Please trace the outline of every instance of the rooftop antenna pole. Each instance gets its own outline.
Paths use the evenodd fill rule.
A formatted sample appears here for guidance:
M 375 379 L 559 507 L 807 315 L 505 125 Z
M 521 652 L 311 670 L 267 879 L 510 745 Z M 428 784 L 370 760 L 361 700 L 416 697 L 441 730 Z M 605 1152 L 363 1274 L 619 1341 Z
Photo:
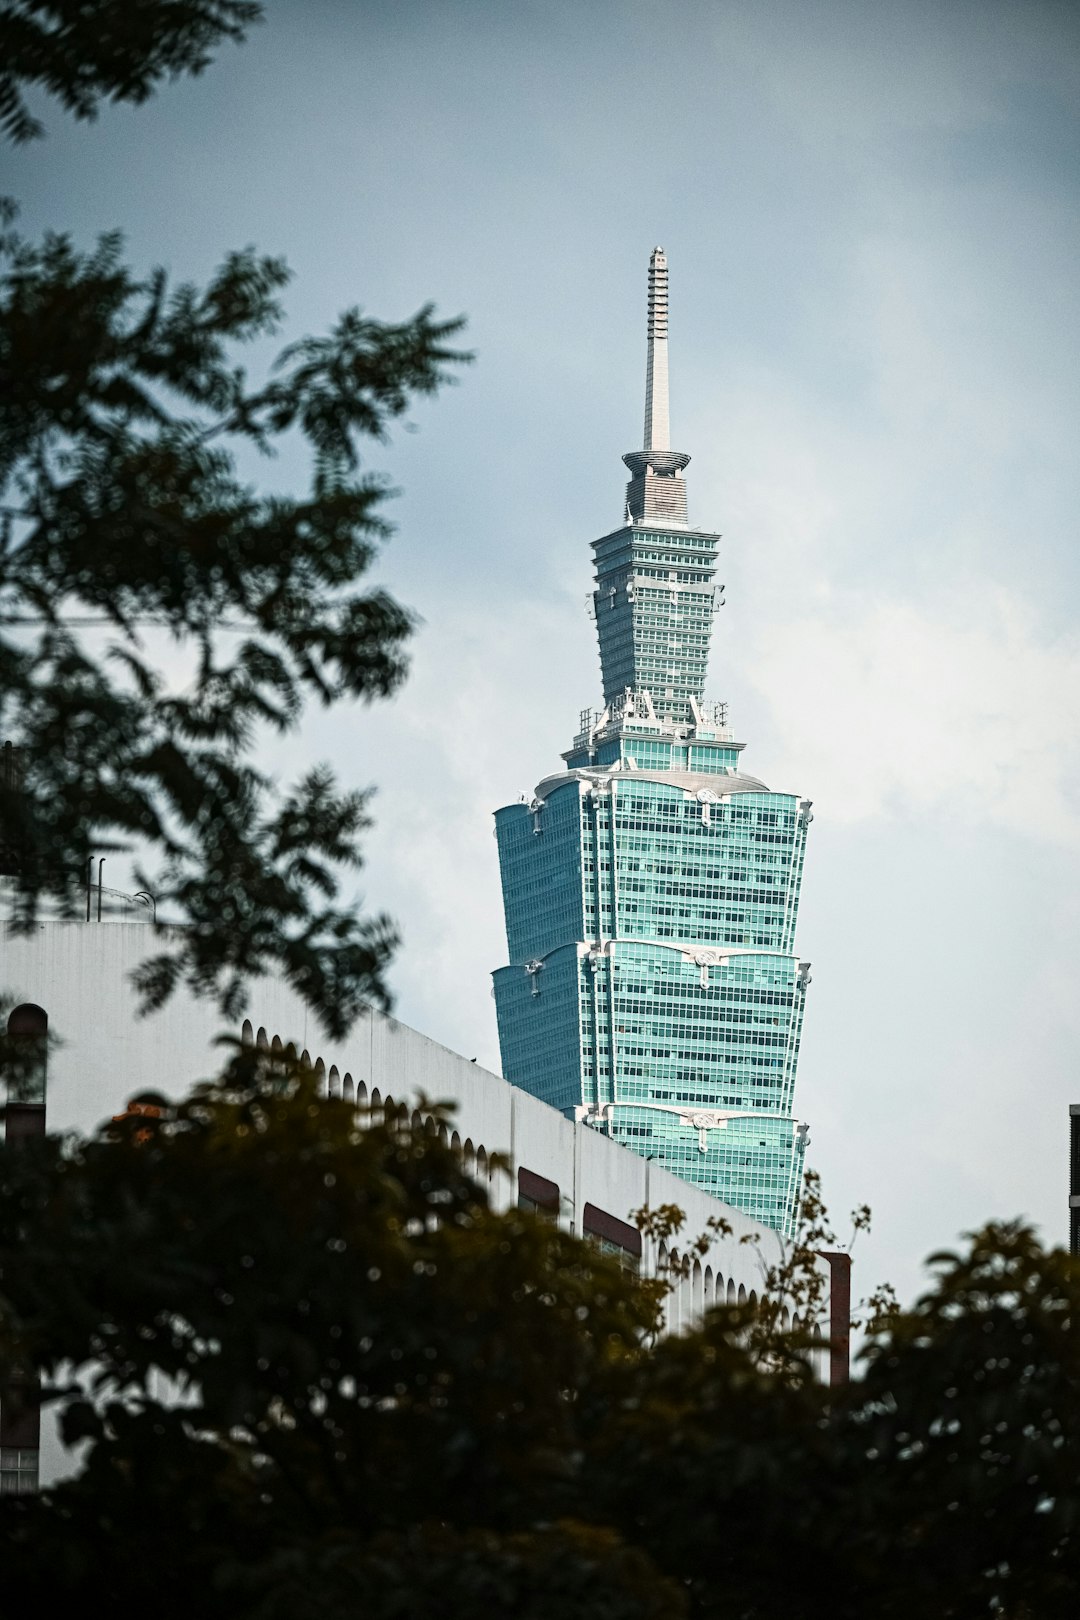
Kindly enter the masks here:
M 670 450 L 668 346 L 668 265 L 662 246 L 653 250 L 649 263 L 646 392 L 645 405 L 644 450 Z

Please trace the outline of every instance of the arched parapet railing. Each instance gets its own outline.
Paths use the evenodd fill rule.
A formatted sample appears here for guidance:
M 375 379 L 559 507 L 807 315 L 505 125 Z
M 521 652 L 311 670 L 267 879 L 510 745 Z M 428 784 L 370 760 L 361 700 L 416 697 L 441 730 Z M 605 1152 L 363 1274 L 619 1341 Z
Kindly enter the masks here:
M 668 1275 L 667 1279 L 671 1286 L 667 1299 L 667 1321 L 668 1331 L 672 1334 L 679 1334 L 684 1324 L 683 1279 L 678 1275 L 681 1263 L 678 1251 L 673 1249 L 668 1256 Z
M 704 1291 L 703 1272 L 700 1259 L 695 1258 L 690 1276 L 690 1316 L 695 1325 L 700 1321 L 704 1311 Z
M 830 1373 L 831 1345 L 822 1332 L 820 1323 L 814 1322 L 811 1331 L 811 1336 L 813 1343 L 811 1363 L 818 1379 L 824 1383 L 830 1381 Z
M 666 1242 L 661 1240 L 657 1249 L 655 1274 L 658 1280 L 670 1284 L 674 1281 L 671 1275 L 670 1257 Z M 662 1332 L 673 1332 L 673 1307 L 674 1293 L 671 1289 L 662 1301 Z

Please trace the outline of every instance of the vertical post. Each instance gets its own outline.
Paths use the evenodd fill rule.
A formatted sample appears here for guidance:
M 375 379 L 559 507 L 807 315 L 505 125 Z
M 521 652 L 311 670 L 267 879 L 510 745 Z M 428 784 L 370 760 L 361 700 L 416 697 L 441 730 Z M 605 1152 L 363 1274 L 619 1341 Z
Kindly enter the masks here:
M 27 1003 L 13 1009 L 6 1026 L 12 1052 L 12 1069 L 6 1086 L 4 1143 L 6 1151 L 19 1151 L 23 1144 L 45 1134 L 48 1031 L 48 1016 L 40 1006 Z M 38 1382 L 33 1375 L 18 1371 L 10 1378 L 9 1396 L 0 1409 L 0 1494 L 20 1494 L 37 1490 L 39 1481 L 41 1425 Z
M 1069 1245 L 1071 1254 L 1080 1256 L 1080 1103 L 1070 1105 L 1070 1179 L 1069 1202 Z
M 830 1366 L 829 1381 L 830 1387 L 847 1385 L 850 1375 L 850 1351 L 851 1255 L 844 1251 L 822 1251 L 822 1257 L 828 1261 L 830 1268 Z
M 102 877 L 105 858 L 99 858 L 98 874 L 97 921 L 100 923 L 102 919 L 102 902 L 103 884 Z

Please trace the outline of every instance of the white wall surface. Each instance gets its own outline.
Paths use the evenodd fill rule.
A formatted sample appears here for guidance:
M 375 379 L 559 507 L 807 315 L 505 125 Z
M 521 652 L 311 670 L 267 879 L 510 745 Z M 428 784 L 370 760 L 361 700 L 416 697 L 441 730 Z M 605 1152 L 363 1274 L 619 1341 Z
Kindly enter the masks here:
M 287 986 L 268 980 L 256 984 L 248 1013 L 255 1032 L 279 1037 L 351 1078 L 359 1096 L 416 1105 L 418 1098 L 453 1104 L 452 1129 L 475 1150 L 507 1156 L 511 1170 L 490 1178 L 494 1207 L 505 1208 L 516 1200 L 517 1171 L 523 1167 L 559 1186 L 561 1224 L 580 1235 L 586 1202 L 627 1223 L 636 1208 L 675 1204 L 685 1212 L 684 1241 L 705 1232 L 711 1217 L 723 1216 L 733 1229 L 729 1238 L 713 1237 L 696 1278 L 680 1285 L 669 1309 L 669 1325 L 684 1328 L 714 1299 L 723 1299 L 728 1284 L 761 1293 L 763 1268 L 781 1257 L 779 1235 L 619 1145 L 590 1126 L 574 1122 L 482 1067 L 388 1017 L 367 1013 L 340 1046 L 325 1044 L 309 1013 Z M 149 1088 L 178 1099 L 197 1081 L 218 1072 L 223 1056 L 213 1043 L 226 1030 L 213 1005 L 180 991 L 161 1012 L 140 1018 L 130 972 L 155 949 L 155 936 L 145 922 L 119 919 L 96 922 L 44 921 L 24 938 L 0 932 L 0 989 L 7 1007 L 28 1000 L 46 1009 L 52 1041 L 48 1068 L 47 1129 L 86 1132 L 124 1109 L 131 1095 Z M 42 1425 L 42 1481 L 71 1469 L 49 1424 Z M 653 1275 L 660 1256 L 645 1242 L 641 1268 Z

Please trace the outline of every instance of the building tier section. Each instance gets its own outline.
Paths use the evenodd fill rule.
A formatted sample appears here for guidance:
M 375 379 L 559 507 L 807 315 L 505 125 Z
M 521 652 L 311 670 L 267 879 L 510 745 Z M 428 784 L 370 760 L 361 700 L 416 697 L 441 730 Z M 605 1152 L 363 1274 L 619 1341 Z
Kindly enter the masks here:
M 768 1224 L 789 1231 L 795 1218 L 805 1136 L 791 1112 L 808 973 L 793 947 L 810 806 L 794 795 L 773 793 L 751 778 L 624 770 L 607 773 L 578 769 L 546 780 L 529 803 L 506 807 L 496 817 L 510 963 L 493 975 L 504 1073 L 519 1085 L 566 1113 L 581 1109 L 615 1139 Z
M 693 720 L 692 700 L 701 700 L 704 691 L 713 620 L 722 598 L 714 582 L 719 535 L 673 525 L 666 527 L 629 524 L 594 543 L 595 589 L 592 599 L 600 652 L 604 698 L 610 704 L 628 691 L 649 691 L 659 717 L 681 722 Z

